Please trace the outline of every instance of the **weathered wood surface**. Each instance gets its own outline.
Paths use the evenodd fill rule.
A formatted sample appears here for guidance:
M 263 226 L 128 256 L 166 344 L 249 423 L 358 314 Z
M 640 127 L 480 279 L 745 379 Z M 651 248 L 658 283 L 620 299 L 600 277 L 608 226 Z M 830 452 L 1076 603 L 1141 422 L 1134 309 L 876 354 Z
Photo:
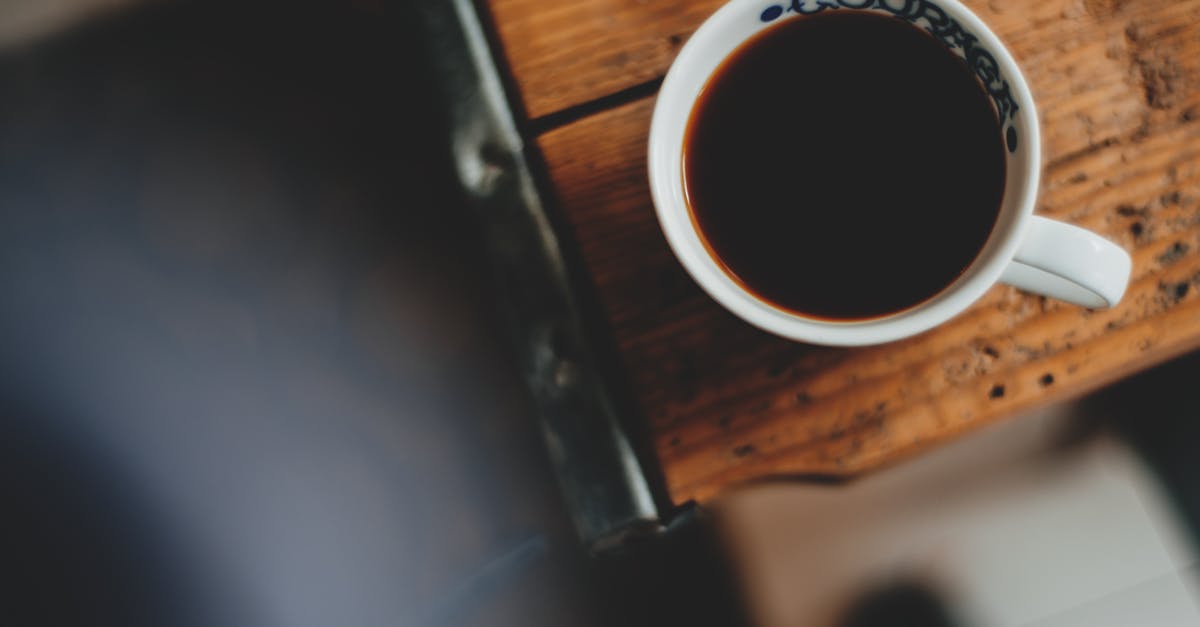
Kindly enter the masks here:
M 1030 0 L 1017 2 L 968 2 L 1007 42 L 1028 76 L 1041 112 L 1045 166 L 1038 212 L 1101 232 L 1132 252 L 1135 272 L 1125 301 L 1114 310 L 1093 312 L 997 286 L 967 313 L 929 333 L 896 344 L 860 349 L 819 348 L 784 341 L 750 328 L 703 295 L 672 257 L 654 219 L 645 176 L 645 146 L 652 96 L 593 114 L 538 137 L 559 205 L 582 251 L 675 500 L 708 499 L 731 484 L 777 476 L 847 476 L 891 463 L 923 448 L 1033 407 L 1076 396 L 1200 345 L 1200 63 L 1200 0 Z M 717 3 L 492 0 L 499 32 L 531 112 L 544 114 L 662 74 L 672 60 L 670 51 L 637 57 L 666 32 L 685 37 Z M 541 70 L 536 52 L 548 44 L 530 33 L 568 23 L 572 30 L 558 54 L 563 66 Z M 596 38 L 607 42 L 602 54 L 592 47 Z
M 489 4 L 496 29 L 528 115 L 536 118 L 661 77 L 686 39 L 725 0 L 673 0 L 669 1 L 637 0 L 491 0 Z

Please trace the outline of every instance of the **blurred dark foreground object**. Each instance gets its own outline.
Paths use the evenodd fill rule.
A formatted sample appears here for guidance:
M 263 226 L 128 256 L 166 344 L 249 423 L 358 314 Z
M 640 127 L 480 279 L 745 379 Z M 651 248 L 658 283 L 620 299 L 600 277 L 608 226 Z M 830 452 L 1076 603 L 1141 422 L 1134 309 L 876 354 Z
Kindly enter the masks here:
M 943 602 L 935 592 L 913 581 L 895 584 L 872 591 L 851 608 L 844 620 L 843 627 L 956 627 L 957 623 L 953 621 Z
M 582 549 L 554 480 L 531 403 L 491 287 L 480 227 L 470 213 L 448 140 L 454 108 L 436 97 L 439 70 L 422 45 L 421 19 L 409 4 L 154 3 L 0 56 L 0 395 L 4 517 L 0 529 L 6 579 L 19 582 L 2 593 L 5 623 L 161 625 L 461 625 L 740 624 L 742 614 L 720 549 L 701 522 L 658 542 L 593 560 Z

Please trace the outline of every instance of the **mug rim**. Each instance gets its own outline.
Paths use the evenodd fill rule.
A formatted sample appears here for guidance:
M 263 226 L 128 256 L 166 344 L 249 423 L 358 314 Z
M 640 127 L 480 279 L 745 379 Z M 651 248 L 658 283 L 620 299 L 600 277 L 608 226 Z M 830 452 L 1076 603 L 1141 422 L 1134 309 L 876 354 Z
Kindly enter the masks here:
M 648 147 L 649 180 L 656 216 L 673 253 L 696 283 L 712 298 L 740 318 L 761 329 L 792 340 L 829 345 L 852 346 L 879 344 L 919 334 L 956 316 L 971 305 L 998 281 L 1023 239 L 1035 207 L 1041 169 L 1040 140 L 1036 107 L 1025 79 L 1008 49 L 983 21 L 958 0 L 924 0 L 961 24 L 995 60 L 1017 106 L 1014 118 L 1020 121 L 1021 139 L 1006 169 L 1006 190 L 993 231 L 977 257 L 961 276 L 934 296 L 910 308 L 878 317 L 860 320 L 833 320 L 807 316 L 781 308 L 735 282 L 706 248 L 692 220 L 683 192 L 682 135 L 699 94 L 720 64 L 749 38 L 788 19 L 803 19 L 798 14 L 762 22 L 744 35 L 730 39 L 726 33 L 735 20 L 758 19 L 765 7 L 790 3 L 761 0 L 730 0 L 705 21 L 682 48 L 664 79 L 652 116 Z M 875 3 L 869 0 L 861 6 L 840 6 L 836 10 L 870 10 Z M 694 70 L 697 65 L 711 66 L 697 85 Z M 713 44 L 724 38 L 723 52 Z M 1022 166 L 1020 172 L 1013 172 L 1013 162 Z

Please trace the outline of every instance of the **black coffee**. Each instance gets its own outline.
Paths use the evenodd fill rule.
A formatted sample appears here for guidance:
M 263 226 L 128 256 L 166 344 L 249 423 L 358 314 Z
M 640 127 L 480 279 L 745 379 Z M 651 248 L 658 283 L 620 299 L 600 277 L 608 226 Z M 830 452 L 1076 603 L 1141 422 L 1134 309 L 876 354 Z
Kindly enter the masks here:
M 997 116 L 984 90 L 963 60 L 926 32 L 898 18 L 863 11 L 831 10 L 819 14 L 786 20 L 746 41 L 714 72 L 690 115 L 684 147 L 684 176 L 689 206 L 710 251 L 736 280 L 768 302 L 797 313 L 826 319 L 865 319 L 901 311 L 929 299 L 955 281 L 977 256 L 997 220 L 1005 178 L 1004 145 Z

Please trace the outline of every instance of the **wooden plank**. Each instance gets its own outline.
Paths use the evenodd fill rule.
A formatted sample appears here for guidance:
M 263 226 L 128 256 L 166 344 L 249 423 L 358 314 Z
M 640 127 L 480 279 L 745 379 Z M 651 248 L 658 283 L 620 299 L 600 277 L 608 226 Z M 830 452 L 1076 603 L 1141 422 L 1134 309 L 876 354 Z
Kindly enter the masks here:
M 596 286 L 675 500 L 706 499 L 733 483 L 776 476 L 849 476 L 893 462 L 925 447 L 1035 406 L 1072 397 L 1200 345 L 1200 59 L 1200 0 L 1121 2 L 1031 1 L 989 7 L 1028 75 L 1041 109 L 1046 161 L 1039 213 L 1097 230 L 1128 249 L 1134 257 L 1134 280 L 1121 307 L 1093 312 L 997 286 L 967 312 L 936 330 L 903 342 L 862 349 L 822 348 L 784 341 L 745 325 L 705 296 L 672 257 L 655 221 L 645 175 L 645 144 L 653 101 L 650 97 L 589 117 L 546 134 L 539 139 L 556 192 Z M 1020 28 L 1009 16 L 1022 15 Z
M 639 0 L 491 0 L 488 4 L 509 66 L 516 81 L 529 117 L 535 118 L 661 77 L 685 40 L 725 0 L 699 0 L 660 2 Z
M 489 0 L 488 5 L 501 46 L 530 118 L 536 118 L 663 77 L 679 49 L 699 24 L 725 0 L 678 0 L 666 1 L 622 0 Z M 1023 59 L 1036 64 L 1047 57 L 1066 54 L 1077 60 L 1076 69 L 1084 71 L 1101 68 L 1105 54 L 1120 54 L 1133 41 L 1121 42 L 1124 27 L 1163 10 L 1162 2 L 1121 0 L 1057 0 L 1040 3 L 1031 1 L 965 0 Z M 1079 51 L 1077 41 L 1057 39 L 1055 33 L 1100 28 L 1105 35 L 1115 35 L 1111 49 Z M 1176 15 L 1195 15 L 1195 5 L 1181 1 L 1175 9 Z M 1132 33 L 1148 41 L 1157 41 L 1154 31 Z M 1179 18 L 1162 26 L 1170 30 L 1187 22 Z M 1061 130 L 1068 131 L 1086 122 L 1079 120 Z M 1103 125 L 1108 115 L 1091 121 Z

